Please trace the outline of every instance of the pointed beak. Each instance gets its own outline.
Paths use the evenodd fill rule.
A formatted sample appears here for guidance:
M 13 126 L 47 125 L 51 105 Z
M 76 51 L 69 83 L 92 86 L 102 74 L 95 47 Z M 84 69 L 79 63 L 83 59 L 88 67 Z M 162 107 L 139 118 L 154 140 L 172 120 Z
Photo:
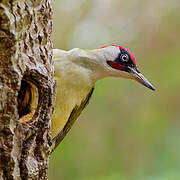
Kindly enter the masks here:
M 137 69 L 138 68 L 134 68 L 130 67 L 129 69 L 131 70 L 129 71 L 133 78 L 135 80 L 141 84 L 145 86 L 154 91 L 157 89 L 142 75 Z

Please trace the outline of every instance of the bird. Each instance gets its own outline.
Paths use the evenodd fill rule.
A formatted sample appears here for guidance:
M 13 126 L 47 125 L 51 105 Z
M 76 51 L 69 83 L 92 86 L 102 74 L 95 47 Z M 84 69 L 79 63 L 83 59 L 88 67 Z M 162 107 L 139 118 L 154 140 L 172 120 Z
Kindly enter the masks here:
M 88 50 L 77 48 L 67 51 L 59 49 L 53 49 L 53 57 L 55 72 L 55 77 L 57 84 L 56 100 L 54 113 L 52 117 L 51 136 L 52 136 L 51 145 L 51 153 L 57 147 L 69 131 L 76 120 L 88 103 L 93 93 L 96 82 L 101 79 L 108 77 L 113 77 L 130 79 L 134 80 L 150 89 L 154 91 L 155 87 L 142 75 L 138 69 L 135 58 L 131 51 L 126 48 L 122 46 L 116 45 L 108 45 L 96 49 Z

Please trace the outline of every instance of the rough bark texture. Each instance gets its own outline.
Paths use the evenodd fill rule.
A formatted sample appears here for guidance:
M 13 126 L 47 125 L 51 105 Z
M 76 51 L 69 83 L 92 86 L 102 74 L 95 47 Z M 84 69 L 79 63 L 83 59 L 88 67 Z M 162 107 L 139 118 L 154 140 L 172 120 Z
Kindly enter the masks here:
M 0 180 L 41 179 L 47 179 L 47 172 L 50 147 L 49 149 L 50 139 L 49 131 L 50 127 L 50 118 L 53 110 L 54 98 L 55 100 L 54 86 L 52 58 L 52 46 L 50 38 L 52 28 L 51 11 L 51 0 L 0 0 Z

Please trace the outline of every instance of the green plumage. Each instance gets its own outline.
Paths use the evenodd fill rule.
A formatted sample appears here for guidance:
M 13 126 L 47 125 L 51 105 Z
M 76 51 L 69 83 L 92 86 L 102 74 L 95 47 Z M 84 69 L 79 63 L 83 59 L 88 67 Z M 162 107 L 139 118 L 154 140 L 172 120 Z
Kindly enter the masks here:
M 54 150 L 60 143 L 64 138 L 71 128 L 74 123 L 81 113 L 88 103 L 91 97 L 94 90 L 94 88 L 92 88 L 90 92 L 87 96 L 85 100 L 83 101 L 82 102 L 80 106 L 76 106 L 72 111 L 67 122 L 64 127 L 57 136 L 52 139 L 51 150 L 51 154 Z

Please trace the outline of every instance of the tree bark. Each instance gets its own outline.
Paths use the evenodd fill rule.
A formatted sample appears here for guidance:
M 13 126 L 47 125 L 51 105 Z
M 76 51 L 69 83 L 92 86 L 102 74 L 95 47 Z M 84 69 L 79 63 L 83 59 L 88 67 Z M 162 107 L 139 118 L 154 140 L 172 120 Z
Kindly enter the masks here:
M 47 179 L 47 173 L 50 149 L 50 120 L 54 106 L 55 96 L 55 88 L 54 73 L 52 58 L 52 46 L 50 38 L 52 29 L 51 0 L 0 0 L 0 180 L 6 180 Z

